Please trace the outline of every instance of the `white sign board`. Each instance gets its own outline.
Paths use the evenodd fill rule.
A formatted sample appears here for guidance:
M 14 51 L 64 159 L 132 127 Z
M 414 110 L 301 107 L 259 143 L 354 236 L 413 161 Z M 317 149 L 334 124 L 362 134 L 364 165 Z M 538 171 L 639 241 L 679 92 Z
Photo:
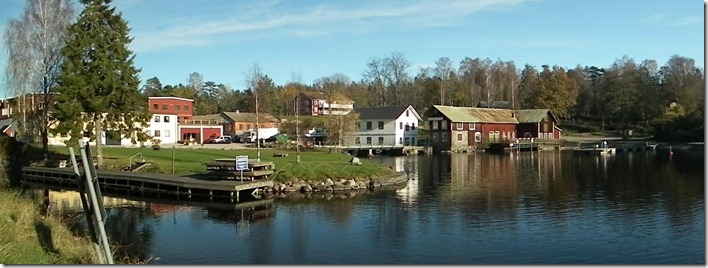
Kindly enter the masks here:
M 237 156 L 235 160 L 235 165 L 236 171 L 241 171 L 248 170 L 248 156 Z

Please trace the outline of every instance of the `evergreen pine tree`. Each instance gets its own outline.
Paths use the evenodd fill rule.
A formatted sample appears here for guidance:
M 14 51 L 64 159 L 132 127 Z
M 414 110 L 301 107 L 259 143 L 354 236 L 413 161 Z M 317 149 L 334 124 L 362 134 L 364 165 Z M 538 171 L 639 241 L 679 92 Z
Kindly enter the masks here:
M 122 18 L 120 13 L 116 14 L 115 8 L 109 6 L 111 0 L 80 0 L 84 7 L 77 22 L 69 29 L 69 39 L 61 53 L 67 58 L 62 66 L 62 72 L 58 78 L 56 111 L 54 115 L 59 122 L 54 132 L 68 134 L 71 138 L 68 144 L 76 144 L 85 132 L 96 142 L 96 150 L 99 168 L 103 163 L 101 147 L 105 130 L 120 134 L 121 137 L 130 137 L 134 144 L 145 139 L 145 134 L 140 130 L 146 124 L 150 117 L 146 104 L 147 100 L 139 91 L 139 70 L 133 66 L 134 54 L 127 48 L 132 39 L 128 35 L 129 29 L 126 21 Z

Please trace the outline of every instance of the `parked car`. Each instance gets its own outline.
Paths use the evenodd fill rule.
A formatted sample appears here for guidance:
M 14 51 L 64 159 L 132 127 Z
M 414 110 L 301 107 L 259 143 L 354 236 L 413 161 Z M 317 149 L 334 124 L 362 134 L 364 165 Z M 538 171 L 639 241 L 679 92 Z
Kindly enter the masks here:
M 221 136 L 212 140 L 213 143 L 231 143 L 232 136 Z

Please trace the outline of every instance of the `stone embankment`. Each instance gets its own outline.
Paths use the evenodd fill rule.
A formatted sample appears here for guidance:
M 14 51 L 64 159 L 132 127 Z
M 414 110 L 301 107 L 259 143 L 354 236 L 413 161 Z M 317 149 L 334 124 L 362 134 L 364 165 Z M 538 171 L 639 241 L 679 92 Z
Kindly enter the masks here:
M 398 172 L 392 175 L 376 178 L 368 179 L 342 179 L 335 181 L 329 178 L 324 181 L 318 182 L 309 181 L 297 179 L 282 183 L 275 183 L 273 186 L 266 189 L 266 193 L 276 193 L 299 192 L 305 193 L 312 192 L 329 192 L 340 191 L 363 190 L 373 190 L 377 188 L 400 185 L 405 185 L 407 178 L 406 174 L 403 172 Z

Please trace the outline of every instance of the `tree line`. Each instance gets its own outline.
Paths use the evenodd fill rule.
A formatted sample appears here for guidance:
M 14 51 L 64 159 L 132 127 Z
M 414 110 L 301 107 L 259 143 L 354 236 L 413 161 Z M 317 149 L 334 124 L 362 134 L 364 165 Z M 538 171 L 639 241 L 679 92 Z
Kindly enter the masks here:
M 540 68 L 527 64 L 520 68 L 512 61 L 465 57 L 456 64 L 448 57 L 439 57 L 434 66 L 412 69 L 411 64 L 400 51 L 369 59 L 364 67 L 362 79 L 353 82 L 347 75 L 338 73 L 317 79 L 311 84 L 304 84 L 296 78 L 284 85 L 278 85 L 255 64 L 245 75 L 248 84 L 242 89 L 235 89 L 218 82 L 206 81 L 197 71 L 190 74 L 185 84 L 162 85 L 157 77 L 149 78 L 140 88 L 139 69 L 134 66 L 134 53 L 128 49 L 130 41 L 128 22 L 111 5 L 111 0 L 79 0 L 84 7 L 76 20 L 75 8 L 70 0 L 29 0 L 19 19 L 10 20 L 3 39 L 9 57 L 6 73 L 8 89 L 20 97 L 17 134 L 30 139 L 40 138 L 46 151 L 50 126 L 56 125 L 52 133 L 69 135 L 74 143 L 83 136 L 98 137 L 107 128 L 135 141 L 147 139 L 138 129 L 148 122 L 147 96 L 172 96 L 194 99 L 195 115 L 211 114 L 229 111 L 260 112 L 267 112 L 277 116 L 295 115 L 295 96 L 302 91 L 320 91 L 330 95 L 341 93 L 351 98 L 357 107 L 411 105 L 422 114 L 433 104 L 459 106 L 476 106 L 481 102 L 507 101 L 512 109 L 533 108 L 547 108 L 564 121 L 587 120 L 602 122 L 602 126 L 617 130 L 640 129 L 655 133 L 655 137 L 670 139 L 703 139 L 704 97 L 704 70 L 696 66 L 693 59 L 674 55 L 661 67 L 655 60 L 645 60 L 639 63 L 625 55 L 607 67 L 577 65 L 574 69 L 545 65 Z M 29 94 L 43 96 L 42 101 L 24 98 Z

